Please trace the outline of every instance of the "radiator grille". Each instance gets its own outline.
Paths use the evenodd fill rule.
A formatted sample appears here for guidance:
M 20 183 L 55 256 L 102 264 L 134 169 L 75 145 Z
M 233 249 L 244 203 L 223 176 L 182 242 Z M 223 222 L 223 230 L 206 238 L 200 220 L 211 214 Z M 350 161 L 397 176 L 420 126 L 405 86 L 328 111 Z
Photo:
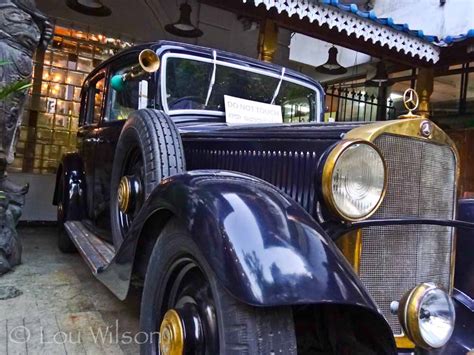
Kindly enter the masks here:
M 319 156 L 315 151 L 301 151 L 269 150 L 265 149 L 259 150 L 244 150 L 239 149 L 231 150 L 209 149 L 186 149 L 186 163 L 189 170 L 198 169 L 222 169 L 243 172 L 260 178 L 269 182 L 290 196 L 311 214 L 314 213 L 314 182 L 315 170 L 317 167 Z
M 390 303 L 394 300 L 399 300 L 406 291 L 422 282 L 436 282 L 446 289 L 450 288 L 451 257 L 453 230 L 449 227 L 422 225 L 412 225 L 410 226 L 395 226 L 371 227 L 363 230 L 361 259 L 360 260 L 360 277 L 387 319 L 394 333 L 398 335 L 402 333 L 397 317 L 390 313 Z M 451 147 L 411 138 L 385 134 L 377 138 L 374 143 L 379 147 L 386 161 L 388 169 L 388 187 L 385 199 L 373 218 L 386 218 L 409 217 L 448 219 L 454 218 L 456 161 Z

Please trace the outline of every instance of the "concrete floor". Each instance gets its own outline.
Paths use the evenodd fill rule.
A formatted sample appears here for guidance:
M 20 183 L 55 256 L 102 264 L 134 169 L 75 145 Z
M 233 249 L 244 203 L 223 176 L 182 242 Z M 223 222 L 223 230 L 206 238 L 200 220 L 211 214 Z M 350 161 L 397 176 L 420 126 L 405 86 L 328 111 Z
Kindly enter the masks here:
M 91 274 L 87 266 L 78 254 L 67 255 L 60 253 L 56 246 L 56 229 L 52 227 L 20 227 L 19 231 L 23 244 L 23 264 L 17 267 L 14 271 L 0 277 L 0 354 L 137 354 L 139 347 L 132 337 L 138 333 L 139 315 L 139 290 L 132 290 L 131 295 L 125 302 L 121 302 L 97 280 Z M 22 293 L 15 298 L 5 299 L 5 291 L 14 291 L 14 287 Z

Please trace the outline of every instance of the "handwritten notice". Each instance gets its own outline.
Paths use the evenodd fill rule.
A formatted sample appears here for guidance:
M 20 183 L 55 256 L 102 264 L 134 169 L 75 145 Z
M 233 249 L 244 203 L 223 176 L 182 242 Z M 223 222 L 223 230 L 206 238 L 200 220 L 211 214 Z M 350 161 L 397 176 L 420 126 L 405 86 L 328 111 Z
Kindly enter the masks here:
M 282 111 L 280 106 L 253 101 L 230 96 L 224 95 L 226 118 L 226 122 L 230 124 L 253 124 L 276 123 L 283 123 Z

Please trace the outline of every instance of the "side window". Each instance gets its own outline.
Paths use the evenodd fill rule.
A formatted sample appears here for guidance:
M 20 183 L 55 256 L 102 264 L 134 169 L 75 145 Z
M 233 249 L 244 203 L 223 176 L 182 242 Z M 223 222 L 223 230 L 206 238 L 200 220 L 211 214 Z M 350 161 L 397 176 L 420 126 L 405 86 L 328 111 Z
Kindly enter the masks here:
M 130 113 L 138 109 L 153 107 L 151 99 L 152 87 L 153 79 L 143 78 L 141 79 L 132 80 L 127 80 L 121 90 L 114 90 L 111 86 L 108 92 L 107 105 L 107 112 L 105 117 L 105 121 L 126 120 Z M 110 77 L 117 75 L 122 75 L 128 72 L 132 68 L 132 64 L 112 72 Z
M 104 75 L 100 75 L 95 79 L 93 80 L 89 86 L 87 96 L 87 106 L 88 110 L 87 111 L 86 124 L 94 124 L 99 122 L 101 117 L 101 111 L 104 97 L 105 79 Z

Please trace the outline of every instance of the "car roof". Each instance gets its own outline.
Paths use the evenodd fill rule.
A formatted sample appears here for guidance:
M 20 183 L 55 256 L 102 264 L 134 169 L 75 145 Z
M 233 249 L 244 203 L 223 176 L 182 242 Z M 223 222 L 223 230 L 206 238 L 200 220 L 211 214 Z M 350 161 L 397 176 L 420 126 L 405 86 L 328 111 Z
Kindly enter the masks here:
M 245 66 L 249 66 L 258 68 L 279 74 L 282 72 L 283 67 L 273 63 L 265 62 L 241 55 L 221 50 L 190 44 L 171 41 L 163 40 L 161 41 L 145 43 L 128 48 L 111 57 L 100 64 L 89 74 L 86 80 L 87 81 L 98 72 L 112 63 L 131 53 L 139 52 L 145 49 L 151 49 L 160 54 L 170 51 L 190 54 L 198 56 L 212 58 L 215 50 L 216 57 L 222 60 Z M 306 75 L 290 69 L 285 68 L 285 75 L 308 83 L 315 86 L 324 95 L 323 89 L 319 82 Z

